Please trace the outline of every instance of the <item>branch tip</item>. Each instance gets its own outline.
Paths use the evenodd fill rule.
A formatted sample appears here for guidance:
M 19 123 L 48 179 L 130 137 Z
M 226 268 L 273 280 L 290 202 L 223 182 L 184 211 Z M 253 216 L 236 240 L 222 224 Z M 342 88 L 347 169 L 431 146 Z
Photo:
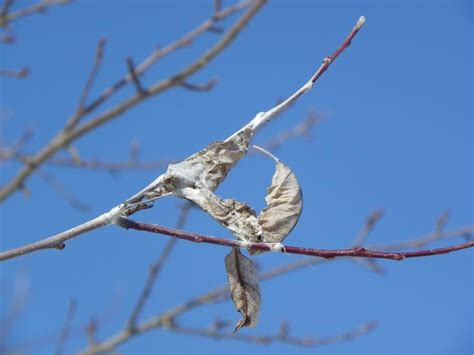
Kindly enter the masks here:
M 361 16 L 357 22 L 355 27 L 358 29 L 359 29 L 365 24 L 366 20 L 364 16 Z

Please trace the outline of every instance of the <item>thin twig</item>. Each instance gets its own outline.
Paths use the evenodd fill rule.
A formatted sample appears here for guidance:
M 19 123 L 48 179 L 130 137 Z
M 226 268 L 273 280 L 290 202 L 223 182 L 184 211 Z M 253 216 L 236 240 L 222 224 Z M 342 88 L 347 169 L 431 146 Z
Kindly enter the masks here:
M 130 57 L 128 58 L 127 59 L 127 65 L 129 73 L 129 74 L 137 92 L 138 93 L 142 95 L 146 95 L 146 91 L 141 84 L 140 80 L 136 72 L 135 66 L 131 57 Z
M 202 92 L 206 92 L 211 90 L 217 84 L 218 80 L 216 79 L 211 79 L 211 80 L 204 84 L 194 84 L 187 82 L 183 81 L 180 85 L 185 88 L 192 91 Z
M 383 217 L 384 213 L 385 212 L 381 209 L 376 209 L 368 216 L 364 225 L 360 231 L 357 235 L 352 244 L 352 247 L 358 247 L 362 246 L 365 242 L 370 233 L 373 229 L 376 223 Z
M 65 131 L 69 131 L 76 126 L 82 116 L 82 113 L 86 104 L 88 97 L 98 73 L 100 67 L 103 60 L 104 53 L 104 49 L 106 44 L 106 38 L 101 38 L 98 42 L 96 48 L 94 63 L 91 71 L 89 75 L 82 93 L 78 105 L 77 110 L 77 114 L 70 118 L 68 122 L 65 127 Z
M 309 112 L 306 118 L 290 129 L 284 130 L 277 135 L 269 139 L 261 145 L 266 149 L 272 151 L 278 150 L 284 143 L 291 139 L 305 136 L 309 136 L 312 128 L 321 121 L 321 116 L 313 110 Z
M 161 168 L 177 161 L 172 159 L 161 159 L 146 161 L 142 161 L 135 159 L 128 159 L 120 161 L 104 161 L 96 159 L 86 159 L 81 157 L 79 160 L 71 155 L 70 157 L 60 156 L 55 156 L 47 161 L 47 165 L 72 168 L 79 168 L 111 172 L 117 172 L 127 170 L 154 170 Z M 27 163 L 33 158 L 29 155 L 22 154 L 15 150 L 10 148 L 0 148 L 0 161 L 5 160 L 15 160 L 23 163 Z
M 344 50 L 349 47 L 350 43 L 365 23 L 365 17 L 361 16 L 349 34 L 338 48 L 329 56 L 325 58 L 320 66 L 316 71 L 309 81 L 288 98 L 274 107 L 267 111 L 259 113 L 247 124 L 228 138 L 229 141 L 235 136 L 248 129 L 251 129 L 254 133 L 263 125 L 276 117 L 291 106 L 303 95 L 311 90 L 315 83 Z
M 63 327 L 58 343 L 57 347 L 55 351 L 55 355 L 59 355 L 63 354 L 64 350 L 64 346 L 69 336 L 71 325 L 76 309 L 76 304 L 75 300 L 71 299 L 69 303 L 67 314 L 65 320 Z
M 50 7 L 67 4 L 73 0 L 42 0 L 37 3 L 28 7 L 25 7 L 0 17 L 0 27 L 4 27 L 16 20 L 23 17 L 37 13 L 43 13 Z
M 376 328 L 377 324 L 376 322 L 368 322 L 358 326 L 354 329 L 340 334 L 324 337 L 304 337 L 290 336 L 285 334 L 265 335 L 257 335 L 227 332 L 222 332 L 211 329 L 206 329 L 186 327 L 175 325 L 165 329 L 177 333 L 188 335 L 204 337 L 215 339 L 223 339 L 266 345 L 273 343 L 282 343 L 304 347 L 313 347 L 338 343 L 344 341 L 349 341 L 359 336 L 366 334 Z
M 136 326 L 137 321 L 149 296 L 158 276 L 177 242 L 177 238 L 172 238 L 167 243 L 157 261 L 151 265 L 147 280 L 146 281 L 142 291 L 128 321 L 127 328 L 133 331 Z M 189 213 L 190 208 L 193 206 L 188 202 L 181 206 L 178 220 L 175 227 L 180 229 L 184 226 Z
M 40 177 L 48 184 L 50 185 L 53 190 L 66 200 L 69 205 L 75 209 L 81 212 L 85 212 L 89 210 L 90 206 L 86 203 L 82 201 L 77 197 L 62 184 L 50 174 L 40 168 L 37 172 Z
M 474 247 L 474 241 L 459 244 L 448 247 L 410 252 L 386 252 L 366 249 L 359 247 L 347 249 L 328 250 L 288 246 L 284 246 L 279 243 L 256 243 L 209 236 L 166 227 L 156 224 L 137 222 L 127 218 L 119 217 L 116 223 L 120 226 L 127 229 L 132 229 L 170 236 L 186 240 L 197 243 L 207 243 L 230 247 L 237 247 L 255 251 L 271 251 L 292 254 L 315 256 L 326 258 L 345 257 L 366 257 L 378 259 L 386 259 L 399 261 L 408 258 L 437 255 L 449 253 L 468 248 Z
M 462 236 L 469 240 L 473 238 L 472 237 L 474 232 L 474 225 L 468 225 L 459 228 L 453 229 L 449 231 L 441 231 L 443 232 L 435 231 L 427 234 L 414 239 L 399 242 L 391 244 L 381 245 L 373 245 L 369 247 L 373 250 L 390 250 L 394 251 L 412 248 L 419 248 L 424 246 L 429 243 L 443 239 L 448 239 L 450 238 Z
M 22 79 L 26 78 L 29 74 L 29 69 L 25 67 L 19 70 L 0 69 L 0 76 L 13 78 Z

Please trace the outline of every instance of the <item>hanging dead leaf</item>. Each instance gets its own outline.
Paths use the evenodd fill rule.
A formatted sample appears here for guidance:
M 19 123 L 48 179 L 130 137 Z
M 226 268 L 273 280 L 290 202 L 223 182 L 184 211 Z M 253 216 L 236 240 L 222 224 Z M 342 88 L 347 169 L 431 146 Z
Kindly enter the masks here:
M 235 332 L 244 326 L 254 327 L 257 323 L 260 311 L 261 299 L 258 276 L 254 265 L 252 261 L 241 253 L 239 248 L 233 248 L 231 252 L 225 257 L 225 264 L 231 293 L 231 297 L 237 310 L 242 314 L 242 319 L 236 323 Z
M 276 163 L 276 170 L 273 176 L 271 185 L 267 190 L 267 195 L 265 199 L 267 203 L 267 207 L 262 210 L 258 217 L 258 221 L 262 228 L 263 236 L 263 241 L 269 243 L 278 243 L 283 241 L 291 231 L 297 223 L 302 210 L 303 202 L 301 189 L 295 174 L 286 166 L 270 153 L 262 148 L 254 146 L 257 149 L 268 155 L 274 159 Z

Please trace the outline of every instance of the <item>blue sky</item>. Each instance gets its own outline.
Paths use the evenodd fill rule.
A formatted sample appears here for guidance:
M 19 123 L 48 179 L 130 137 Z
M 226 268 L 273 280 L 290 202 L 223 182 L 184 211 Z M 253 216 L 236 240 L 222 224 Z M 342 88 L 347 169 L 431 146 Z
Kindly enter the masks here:
M 275 153 L 298 174 L 306 202 L 300 221 L 285 243 L 318 248 L 347 248 L 371 211 L 382 207 L 386 214 L 369 238 L 369 243 L 381 244 L 408 239 L 432 231 L 437 217 L 448 208 L 451 212 L 448 229 L 473 223 L 472 1 L 273 1 L 268 4 L 223 54 L 190 80 L 196 84 L 217 77 L 220 83 L 209 93 L 196 93 L 177 88 L 150 99 L 74 144 L 83 157 L 112 161 L 127 156 L 131 141 L 140 141 L 143 160 L 186 157 L 214 140 L 226 138 L 260 111 L 267 109 L 299 88 L 322 62 L 341 42 L 362 14 L 368 21 L 347 51 L 330 67 L 311 92 L 256 137 L 257 144 L 294 125 L 316 109 L 324 118 L 313 130 L 311 139 L 290 140 Z M 390 353 L 473 353 L 473 251 L 464 251 L 454 254 L 399 262 L 381 261 L 385 275 L 374 274 L 345 259 L 292 273 L 261 284 L 263 304 L 258 328 L 242 330 L 249 334 L 273 334 L 282 320 L 289 322 L 292 335 L 319 337 L 341 333 L 371 319 L 380 322 L 376 330 L 351 342 L 308 349 L 278 343 L 268 346 L 183 336 L 159 329 L 123 345 L 118 352 L 133 353 Z M 95 46 L 100 36 L 108 39 L 103 65 L 94 87 L 92 97 L 126 73 L 125 58 L 131 56 L 138 63 L 157 45 L 165 45 L 210 17 L 212 1 L 102 1 L 81 1 L 12 23 L 17 43 L 1 47 L 1 68 L 29 67 L 32 75 L 24 80 L 0 79 L 2 141 L 12 142 L 27 128 L 34 129 L 34 137 L 23 150 L 31 153 L 44 145 L 74 111 L 93 60 Z M 78 302 L 73 328 L 80 329 L 92 316 L 99 319 L 98 339 L 104 339 L 122 328 L 144 282 L 150 264 L 157 258 L 168 238 L 109 227 L 71 241 L 63 251 L 44 251 L 1 264 L 2 313 L 11 305 L 15 278 L 27 279 L 30 290 L 25 307 L 16 322 L 9 343 L 20 346 L 56 333 L 62 327 L 70 298 Z M 111 174 L 70 168 L 46 167 L 46 171 L 91 207 L 86 213 L 75 210 L 37 175 L 28 180 L 29 198 L 16 193 L 0 206 L 1 249 L 7 249 L 54 234 L 103 213 L 146 185 L 164 170 Z M 223 259 L 228 251 L 221 247 L 180 242 L 159 279 L 143 316 L 143 320 L 226 282 Z M 265 190 L 274 171 L 271 160 L 257 155 L 244 158 L 218 190 L 221 195 L 246 201 L 258 210 L 264 206 Z M 211 33 L 157 64 L 142 80 L 148 85 L 172 73 L 190 62 L 219 38 Z M 230 303 L 200 308 L 179 319 L 183 326 L 206 327 L 217 317 L 235 322 L 239 317 Z M 163 199 L 151 210 L 134 216 L 138 219 L 173 226 L 178 214 L 176 199 Z M 203 234 L 232 236 L 203 213 L 193 209 L 185 229 Z M 256 257 L 263 269 L 301 258 L 294 256 L 271 254 Z M 75 352 L 87 342 L 80 330 L 67 341 L 66 352 Z M 1 165 L 1 184 L 8 180 L 19 168 L 15 162 Z M 45 339 L 30 353 L 51 353 L 56 341 Z M 114 103 L 134 93 L 131 86 L 109 103 Z M 441 246 L 463 240 L 458 239 L 431 244 Z M 31 2 L 16 1 L 18 8 Z

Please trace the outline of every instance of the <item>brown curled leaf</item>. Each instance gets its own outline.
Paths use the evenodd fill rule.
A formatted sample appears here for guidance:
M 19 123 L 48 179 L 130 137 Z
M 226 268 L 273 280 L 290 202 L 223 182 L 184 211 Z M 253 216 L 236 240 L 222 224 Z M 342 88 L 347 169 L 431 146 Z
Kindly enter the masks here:
M 272 157 L 276 163 L 276 170 L 273 176 L 271 185 L 267 190 L 267 195 L 265 199 L 267 203 L 267 207 L 262 210 L 258 217 L 258 221 L 262 229 L 263 235 L 263 241 L 269 243 L 278 243 L 283 241 L 292 230 L 297 223 L 301 213 L 303 205 L 302 191 L 295 175 L 292 171 L 275 157 L 265 150 L 259 147 L 253 146 L 257 149 Z
M 170 165 L 168 169 L 167 174 L 174 177 L 183 187 L 206 188 L 213 192 L 221 182 L 226 178 L 227 174 L 246 153 L 252 133 L 250 129 L 242 131 L 238 134 L 224 141 L 218 141 L 210 144 L 202 150 L 179 163 Z
M 242 319 L 236 323 L 235 332 L 241 328 L 246 326 L 250 327 L 254 327 L 257 323 L 259 316 L 261 301 L 259 282 L 256 270 L 254 263 L 240 252 L 239 248 L 233 248 L 231 252 L 225 257 L 225 263 L 232 299 L 236 309 L 242 314 Z

